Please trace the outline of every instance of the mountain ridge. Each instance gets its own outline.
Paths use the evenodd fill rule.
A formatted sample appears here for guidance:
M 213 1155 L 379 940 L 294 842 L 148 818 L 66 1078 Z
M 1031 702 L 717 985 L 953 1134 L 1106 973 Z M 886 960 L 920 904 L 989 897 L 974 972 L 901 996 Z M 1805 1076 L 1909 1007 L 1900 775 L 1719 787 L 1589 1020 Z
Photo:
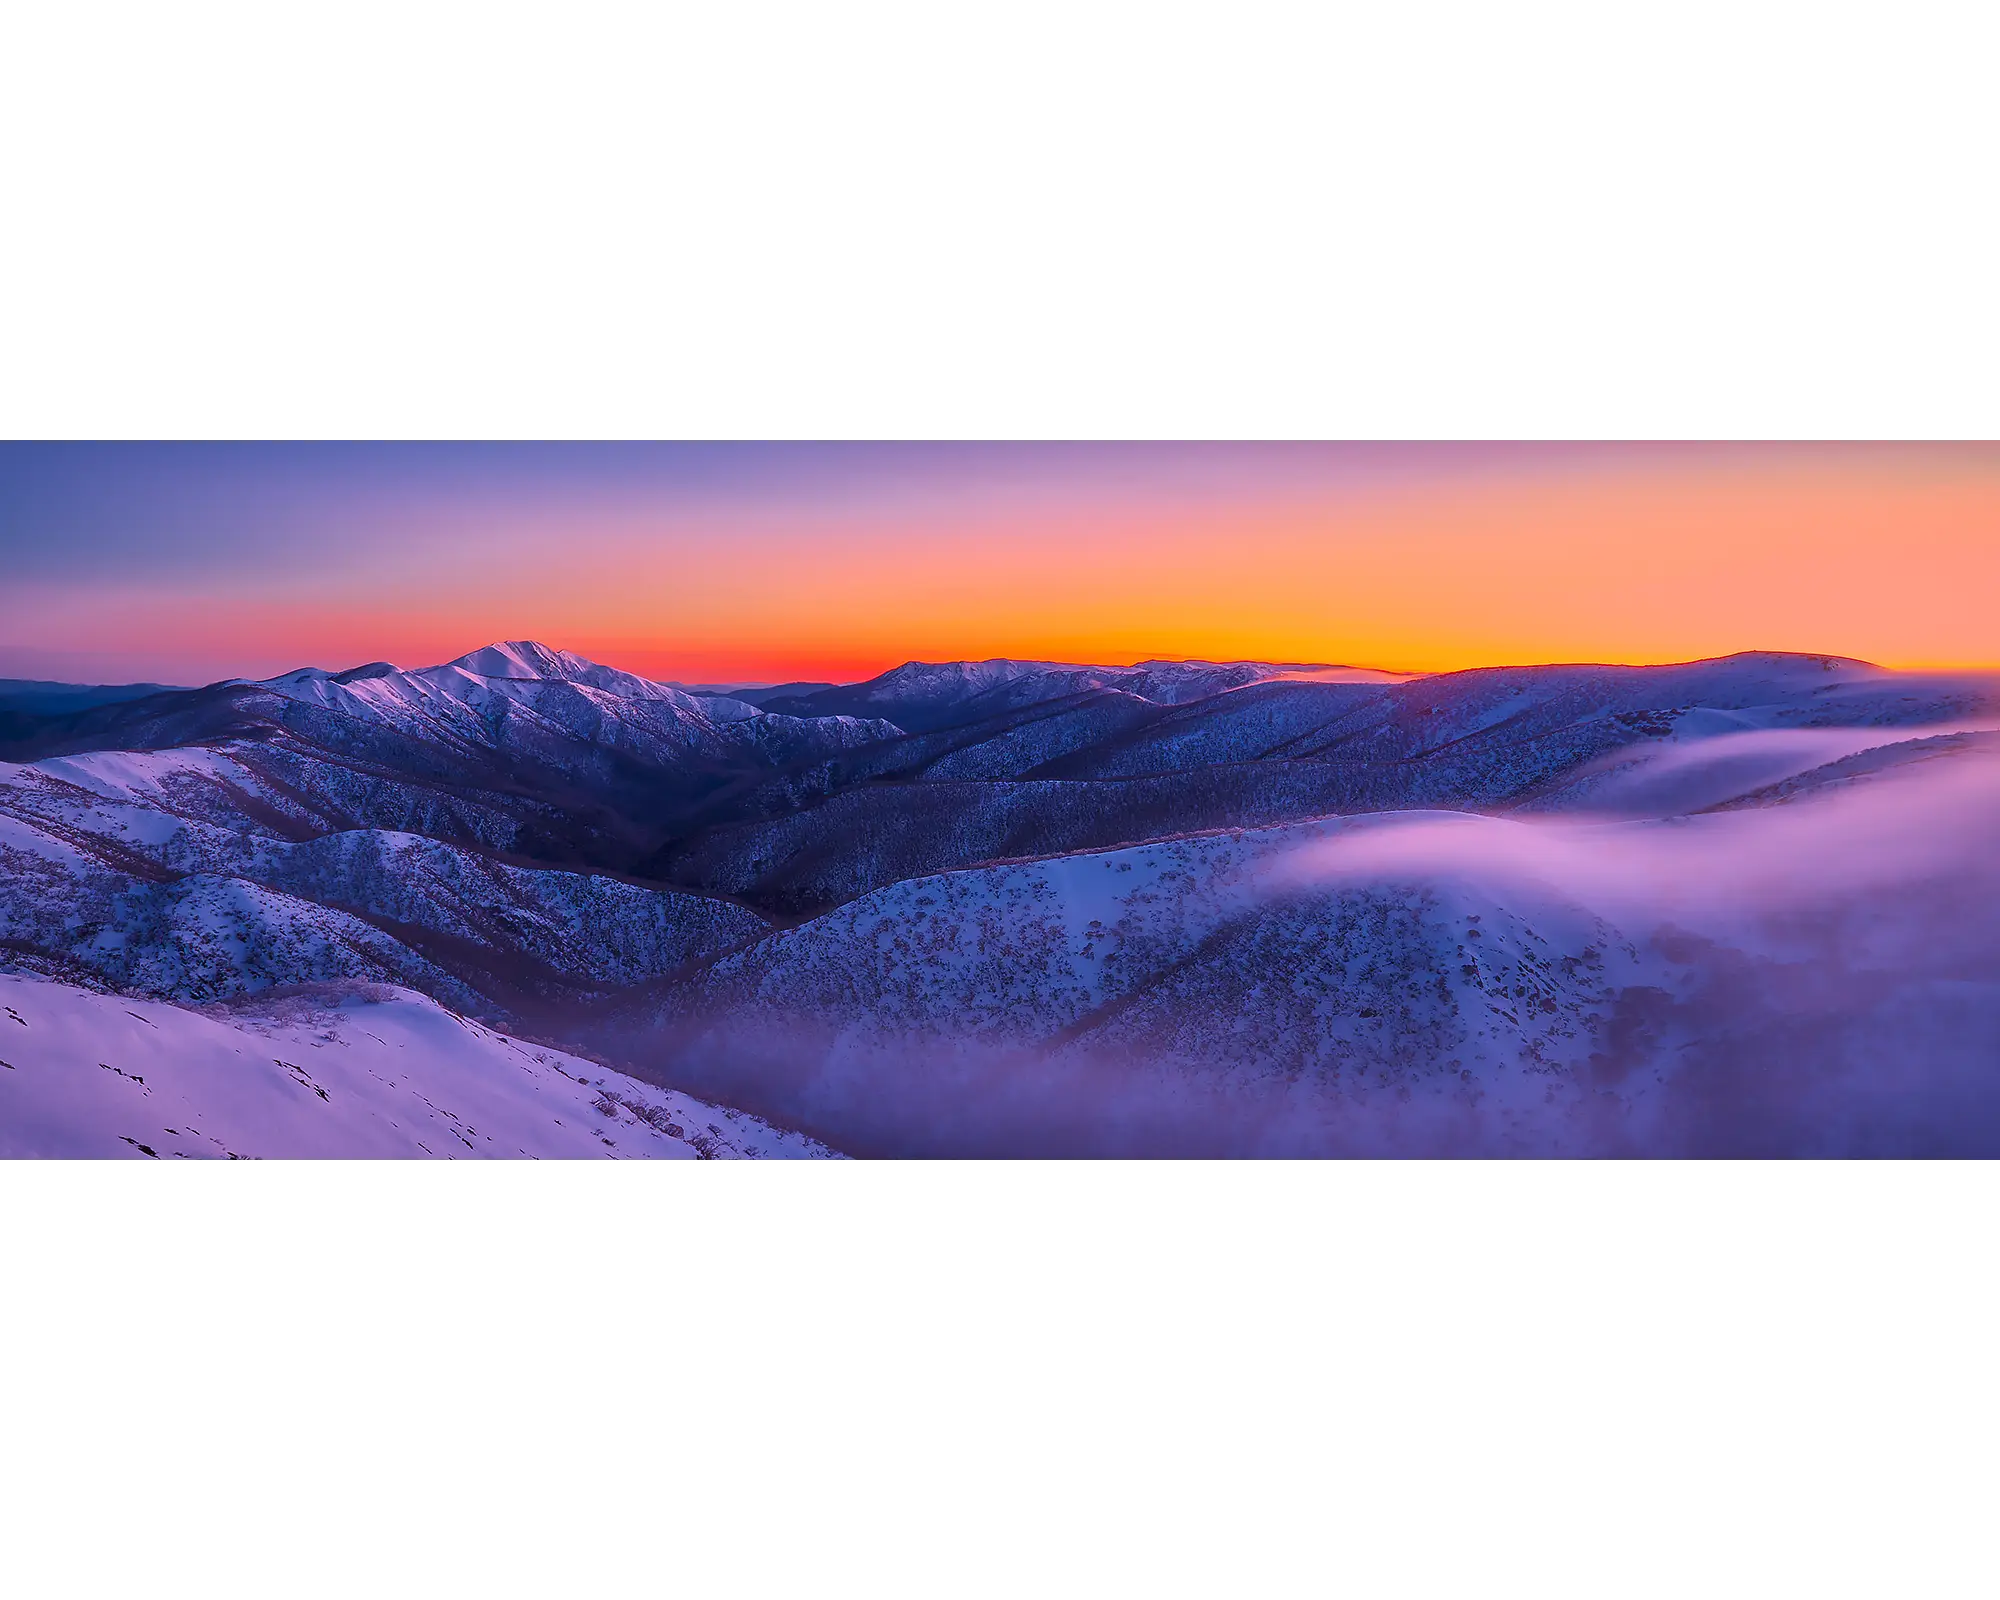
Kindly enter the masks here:
M 1948 790 L 2000 754 L 2000 676 L 1899 673 L 1847 658 L 1769 651 L 1646 667 L 1573 663 L 1412 676 L 1272 663 L 912 663 L 862 683 L 887 692 L 865 717 L 848 684 L 788 698 L 693 693 L 524 639 L 427 667 L 310 668 L 0 721 L 0 970 L 182 1005 L 230 1004 L 307 981 L 334 995 L 374 984 L 413 990 L 481 1025 L 616 1059 L 639 1076 L 878 1153 L 974 1148 L 941 1131 L 969 1115 L 1018 1116 L 996 1072 L 1051 1085 L 1112 1082 L 1159 1150 L 1313 1150 L 1323 1080 L 1366 1087 L 1367 1118 L 1415 1117 L 1398 1140 L 1503 1103 L 1518 1125 L 1495 1148 L 1563 1151 L 1602 1141 L 1597 1058 L 1652 1062 L 1656 1014 L 1696 1043 L 1674 964 L 1632 930 L 1496 870 L 1553 828 L 1682 830 L 1741 815 L 1759 840 L 1879 796 Z M 1334 840 L 1397 838 L 1492 853 L 1474 875 L 1392 873 L 1240 900 L 1242 875 Z M 1070 1132 L 1032 1117 L 991 1149 L 1118 1149 L 1099 1090 Z M 863 1082 L 935 1118 L 889 1130 L 850 1102 Z M 1275 1120 L 1272 1145 L 1241 1127 L 1244 1092 Z M 1209 1106 L 1198 1136 L 1156 1092 Z M 1259 1061 L 1297 1082 L 1275 1101 Z M 871 1077 L 870 1062 L 906 1062 L 914 1076 Z M 1728 954 L 1700 982 L 1738 983 Z

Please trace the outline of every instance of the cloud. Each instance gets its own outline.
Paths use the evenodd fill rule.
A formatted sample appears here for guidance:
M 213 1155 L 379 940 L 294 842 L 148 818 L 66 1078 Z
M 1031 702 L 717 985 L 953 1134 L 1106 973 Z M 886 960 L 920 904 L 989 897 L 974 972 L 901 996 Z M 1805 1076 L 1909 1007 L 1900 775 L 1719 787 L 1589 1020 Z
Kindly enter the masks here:
M 669 1065 L 672 1083 L 807 1129 L 854 1153 L 885 1155 L 1226 1156 L 1385 1155 L 1812 1156 L 2000 1154 L 2000 763 L 1973 750 L 1797 802 L 1663 822 L 1538 822 L 1450 813 L 1399 813 L 1355 819 L 1265 865 L 1240 885 L 1244 918 L 1407 885 L 1439 905 L 1505 905 L 1545 928 L 1570 915 L 1603 919 L 1630 941 L 1634 959 L 1609 990 L 1587 1051 L 1564 1071 L 1547 1075 L 1524 1059 L 1512 1087 L 1469 1098 L 1439 1063 L 1397 1091 L 1372 1094 L 1307 1078 L 1290 1081 L 1116 1048 L 1000 1047 L 971 1038 L 912 1037 L 860 1044 L 813 1015 L 710 1033 L 678 1056 L 656 1036 L 622 1038 L 619 1053 Z

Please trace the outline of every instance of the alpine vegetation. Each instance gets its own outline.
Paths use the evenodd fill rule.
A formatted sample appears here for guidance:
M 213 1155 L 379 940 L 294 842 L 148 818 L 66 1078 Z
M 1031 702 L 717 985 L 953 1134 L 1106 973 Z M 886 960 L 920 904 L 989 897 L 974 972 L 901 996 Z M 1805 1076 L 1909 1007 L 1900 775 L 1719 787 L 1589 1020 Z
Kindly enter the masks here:
M 914 662 L 862 683 L 690 692 L 530 642 L 508 642 L 420 671 L 379 663 L 186 688 L 29 686 L 0 711 L 0 1154 L 133 1156 L 1451 1155 L 1996 1155 L 2000 1134 L 2000 684 L 1984 674 L 1905 674 L 1838 657 L 1758 653 L 1663 667 L 1547 666 L 1417 675 L 1299 662 Z

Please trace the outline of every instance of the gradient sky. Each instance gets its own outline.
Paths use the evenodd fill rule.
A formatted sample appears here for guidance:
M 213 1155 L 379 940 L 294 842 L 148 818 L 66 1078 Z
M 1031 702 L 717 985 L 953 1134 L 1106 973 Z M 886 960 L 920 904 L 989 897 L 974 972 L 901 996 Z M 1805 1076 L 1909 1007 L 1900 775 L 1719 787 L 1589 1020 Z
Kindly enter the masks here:
M 2000 666 L 2000 445 L 1582 445 L 0 444 L 0 676 L 188 683 L 382 659 L 425 666 L 496 639 L 531 637 L 656 677 L 706 682 L 858 678 L 907 660 L 1009 655 L 1120 663 L 1151 656 L 1248 657 L 1432 670 L 1491 663 L 1682 660 L 1754 648 L 1849 654 L 1897 666 Z

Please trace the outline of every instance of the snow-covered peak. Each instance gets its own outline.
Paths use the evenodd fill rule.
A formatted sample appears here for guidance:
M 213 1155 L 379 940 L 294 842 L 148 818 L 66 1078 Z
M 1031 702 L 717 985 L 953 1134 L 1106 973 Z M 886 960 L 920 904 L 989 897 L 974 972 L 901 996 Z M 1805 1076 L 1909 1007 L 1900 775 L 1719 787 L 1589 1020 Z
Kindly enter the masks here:
M 490 645 L 419 675 L 441 674 L 454 670 L 472 676 L 495 681 L 559 682 L 586 686 L 631 699 L 668 700 L 693 702 L 693 698 L 671 687 L 534 641 L 510 641 Z
M 468 678 L 494 683 L 561 683 L 594 688 L 626 698 L 694 701 L 678 689 L 533 641 L 508 641 L 489 645 L 440 665 L 404 671 L 385 661 L 333 672 L 317 667 L 302 668 L 256 683 L 290 698 L 328 701 L 327 686 L 346 687 L 424 682 L 433 683 Z
M 609 670 L 576 655 L 531 640 L 499 642 L 473 651 L 443 665 L 457 668 L 474 675 L 494 679 L 554 679 L 564 681 L 587 681 L 592 675 Z
M 880 675 L 867 686 L 886 698 L 908 693 L 929 695 L 950 691 L 974 694 L 1024 678 L 1040 676 L 1052 672 L 1077 670 L 1060 663 L 1006 658 L 991 658 L 980 661 L 959 661 L 932 663 L 913 660 Z
M 723 695 L 697 695 L 533 641 L 505 641 L 436 666 L 404 671 L 383 662 L 335 673 L 311 667 L 243 687 L 277 695 L 289 701 L 456 751 L 506 751 L 512 758 L 555 763 L 574 776 L 592 770 L 606 748 L 643 763 L 679 767 L 690 761 L 749 759 L 762 766 L 899 736 L 901 729 L 889 720 L 771 714 L 755 704 Z
M 294 700 L 323 706 L 352 715 L 390 716 L 418 705 L 432 706 L 440 695 L 458 701 L 485 701 L 496 695 L 509 699 L 559 685 L 630 700 L 666 703 L 679 712 L 701 715 L 701 701 L 669 686 L 533 641 L 510 641 L 492 644 L 440 665 L 406 671 L 382 661 L 337 672 L 305 667 L 252 685 Z

